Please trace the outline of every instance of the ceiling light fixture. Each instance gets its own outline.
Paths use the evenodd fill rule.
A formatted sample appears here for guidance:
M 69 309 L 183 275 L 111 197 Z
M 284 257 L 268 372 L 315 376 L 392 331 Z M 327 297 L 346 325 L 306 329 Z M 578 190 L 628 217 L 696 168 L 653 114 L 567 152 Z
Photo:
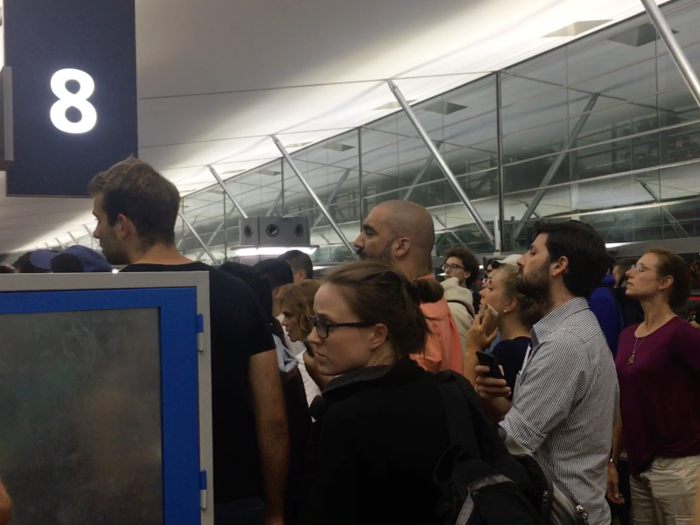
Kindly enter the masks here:
M 647 23 L 623 32 L 608 38 L 608 40 L 634 47 L 640 47 L 659 39 L 660 38 L 652 24 Z M 671 31 L 675 34 L 679 32 L 675 30 Z
M 444 115 L 448 115 L 462 110 L 468 108 L 465 106 L 451 102 L 443 101 L 439 101 L 428 105 L 423 108 L 426 111 L 440 114 Z
M 575 37 L 601 26 L 612 21 L 612 20 L 607 19 L 605 20 L 592 20 L 578 21 L 566 26 L 544 36 L 543 38 L 562 37 Z
M 383 111 L 400 109 L 402 107 L 397 103 L 399 102 L 390 102 L 388 103 L 373 109 L 375 110 L 372 111 Z M 409 104 L 412 104 L 416 101 L 412 100 L 408 100 Z
M 355 149 L 355 146 L 340 143 L 332 142 L 325 142 L 322 147 L 331 151 L 344 152 L 351 149 Z

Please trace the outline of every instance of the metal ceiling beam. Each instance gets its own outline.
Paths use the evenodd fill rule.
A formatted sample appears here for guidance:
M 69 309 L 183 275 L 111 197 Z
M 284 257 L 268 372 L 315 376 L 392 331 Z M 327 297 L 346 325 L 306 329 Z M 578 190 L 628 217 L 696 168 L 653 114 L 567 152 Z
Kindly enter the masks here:
M 672 212 L 665 207 L 660 207 L 661 211 L 668 219 L 674 229 L 679 233 L 685 237 L 690 237 L 690 235 L 675 217 Z M 660 196 L 659 198 L 652 189 L 646 182 L 638 180 L 637 182 L 641 185 L 648 194 L 653 198 L 655 202 L 661 202 Z
M 328 199 L 325 206 L 330 206 L 334 201 L 340 189 L 352 171 L 351 169 L 347 169 L 343 174 L 336 185 Z M 322 219 L 324 214 L 319 213 L 316 218 L 311 228 L 312 229 L 316 228 Z
M 447 225 L 437 216 L 436 215 L 432 215 L 435 220 L 453 237 L 456 239 L 459 245 L 463 245 L 464 244 L 462 240 L 458 237 L 454 231 L 450 231 L 447 229 Z
M 59 237 L 55 237 L 55 239 L 57 242 L 60 248 L 63 249 L 65 248 L 64 244 L 57 238 Z
M 266 214 L 266 217 L 270 217 L 274 212 L 281 200 L 283 196 L 283 190 L 281 190 L 277 196 L 274 202 L 271 207 Z
M 692 95 L 697 105 L 700 106 L 700 82 L 684 52 L 675 37 L 672 30 L 666 21 L 660 9 L 654 0 L 641 0 L 641 1 L 657 32 L 660 35 L 669 51 L 670 55 Z
M 575 143 L 579 134 L 590 116 L 590 112 L 595 105 L 600 95 L 598 93 L 594 93 L 589 100 L 574 127 L 568 139 L 568 143 L 564 144 L 563 149 L 570 149 Z M 520 234 L 525 226 L 526 221 L 530 219 L 547 191 L 546 189 L 539 189 L 534 196 L 522 217 L 519 224 L 515 228 L 514 235 L 516 239 Z M 540 183 L 539 187 L 542 188 L 549 185 L 556 174 L 559 168 L 568 154 L 569 153 L 565 152 L 560 154 L 556 157 Z
M 387 80 L 388 85 L 395 97 L 397 101 L 416 130 L 445 176 L 448 182 L 457 195 L 484 236 L 492 245 L 495 242 L 493 233 L 488 228 L 462 187 L 424 129 L 407 101 L 396 84 L 391 80 Z
M 331 226 L 346 247 L 351 253 L 353 258 L 357 259 L 357 255 L 355 250 L 352 245 L 334 220 L 326 209 L 318 196 L 304 178 L 286 149 L 275 135 L 272 135 L 271 138 L 278 149 L 290 167 L 306 190 L 329 222 Z
M 424 165 L 414 178 L 411 184 L 408 188 L 405 195 L 402 198 L 402 200 L 409 200 L 412 193 L 416 186 L 421 180 L 431 165 L 434 159 L 431 155 L 426 161 Z M 436 141 L 435 146 L 438 152 L 444 141 Z
M 186 218 L 182 211 L 178 211 L 179 216 L 183 222 L 188 228 L 209 256 L 215 265 L 219 265 L 218 261 L 207 245 L 204 242 L 201 237 L 196 231 L 190 222 Z
M 209 247 L 212 243 L 217 234 L 218 234 L 225 225 L 227 220 L 234 214 L 238 211 L 234 208 L 228 212 L 224 218 L 215 229 L 206 242 L 206 245 Z M 205 252 L 204 250 L 201 250 L 198 255 L 196 260 L 199 261 Z
M 221 177 L 215 169 L 209 164 L 208 168 L 217 181 L 220 186 L 231 201 L 238 210 L 242 217 L 247 219 L 249 217 L 244 210 L 240 205 L 230 190 L 226 185 Z
M 76 245 L 80 244 L 73 234 L 69 231 L 68 234 L 75 244 Z

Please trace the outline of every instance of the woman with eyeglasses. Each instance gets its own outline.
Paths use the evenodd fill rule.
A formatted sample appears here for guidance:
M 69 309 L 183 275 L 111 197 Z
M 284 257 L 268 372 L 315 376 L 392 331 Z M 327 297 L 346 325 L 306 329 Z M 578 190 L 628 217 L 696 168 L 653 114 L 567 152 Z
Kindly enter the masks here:
M 681 257 L 665 249 L 655 248 L 644 254 L 628 272 L 626 294 L 639 300 L 644 312 L 644 322 L 627 328 L 620 336 L 616 360 L 620 389 L 620 419 L 616 425 L 608 475 L 608 498 L 615 503 L 623 503 L 618 487 L 616 464 L 623 447 L 627 452 L 630 475 L 632 516 L 634 523 L 667 525 L 688 522 L 692 516 L 696 481 L 700 467 L 700 332 L 674 313 L 684 307 L 690 295 L 690 273 L 687 265 Z
M 434 281 L 423 279 L 411 283 L 400 272 L 381 262 L 363 261 L 342 266 L 328 275 L 315 297 L 312 333 L 308 340 L 316 349 L 315 358 L 322 374 L 335 376 L 312 406 L 312 416 L 317 420 L 312 431 L 310 454 L 311 475 L 305 517 L 305 523 L 430 523 L 435 520 L 435 512 L 440 494 L 432 476 L 439 459 L 450 443 L 440 393 L 433 375 L 419 367 L 408 355 L 423 351 L 429 328 L 420 308 L 420 302 L 437 302 L 443 295 L 442 288 Z

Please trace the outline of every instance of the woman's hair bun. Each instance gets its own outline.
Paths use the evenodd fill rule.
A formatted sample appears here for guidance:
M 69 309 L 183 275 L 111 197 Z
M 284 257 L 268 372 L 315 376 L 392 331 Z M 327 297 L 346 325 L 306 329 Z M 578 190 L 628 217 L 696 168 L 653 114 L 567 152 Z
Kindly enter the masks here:
M 439 301 L 444 296 L 444 291 L 441 285 L 431 279 L 421 279 L 410 282 L 407 290 L 410 297 L 417 303 L 431 303 Z

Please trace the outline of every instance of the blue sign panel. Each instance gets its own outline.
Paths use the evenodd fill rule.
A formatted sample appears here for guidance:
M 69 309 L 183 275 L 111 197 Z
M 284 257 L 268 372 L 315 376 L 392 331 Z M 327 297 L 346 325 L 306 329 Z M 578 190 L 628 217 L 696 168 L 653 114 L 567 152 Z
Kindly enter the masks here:
M 4 17 L 6 65 L 12 68 L 13 88 L 14 162 L 7 171 L 7 194 L 33 196 L 86 196 L 86 185 L 94 175 L 130 155 L 137 156 L 137 111 L 135 33 L 135 0 L 4 0 Z

